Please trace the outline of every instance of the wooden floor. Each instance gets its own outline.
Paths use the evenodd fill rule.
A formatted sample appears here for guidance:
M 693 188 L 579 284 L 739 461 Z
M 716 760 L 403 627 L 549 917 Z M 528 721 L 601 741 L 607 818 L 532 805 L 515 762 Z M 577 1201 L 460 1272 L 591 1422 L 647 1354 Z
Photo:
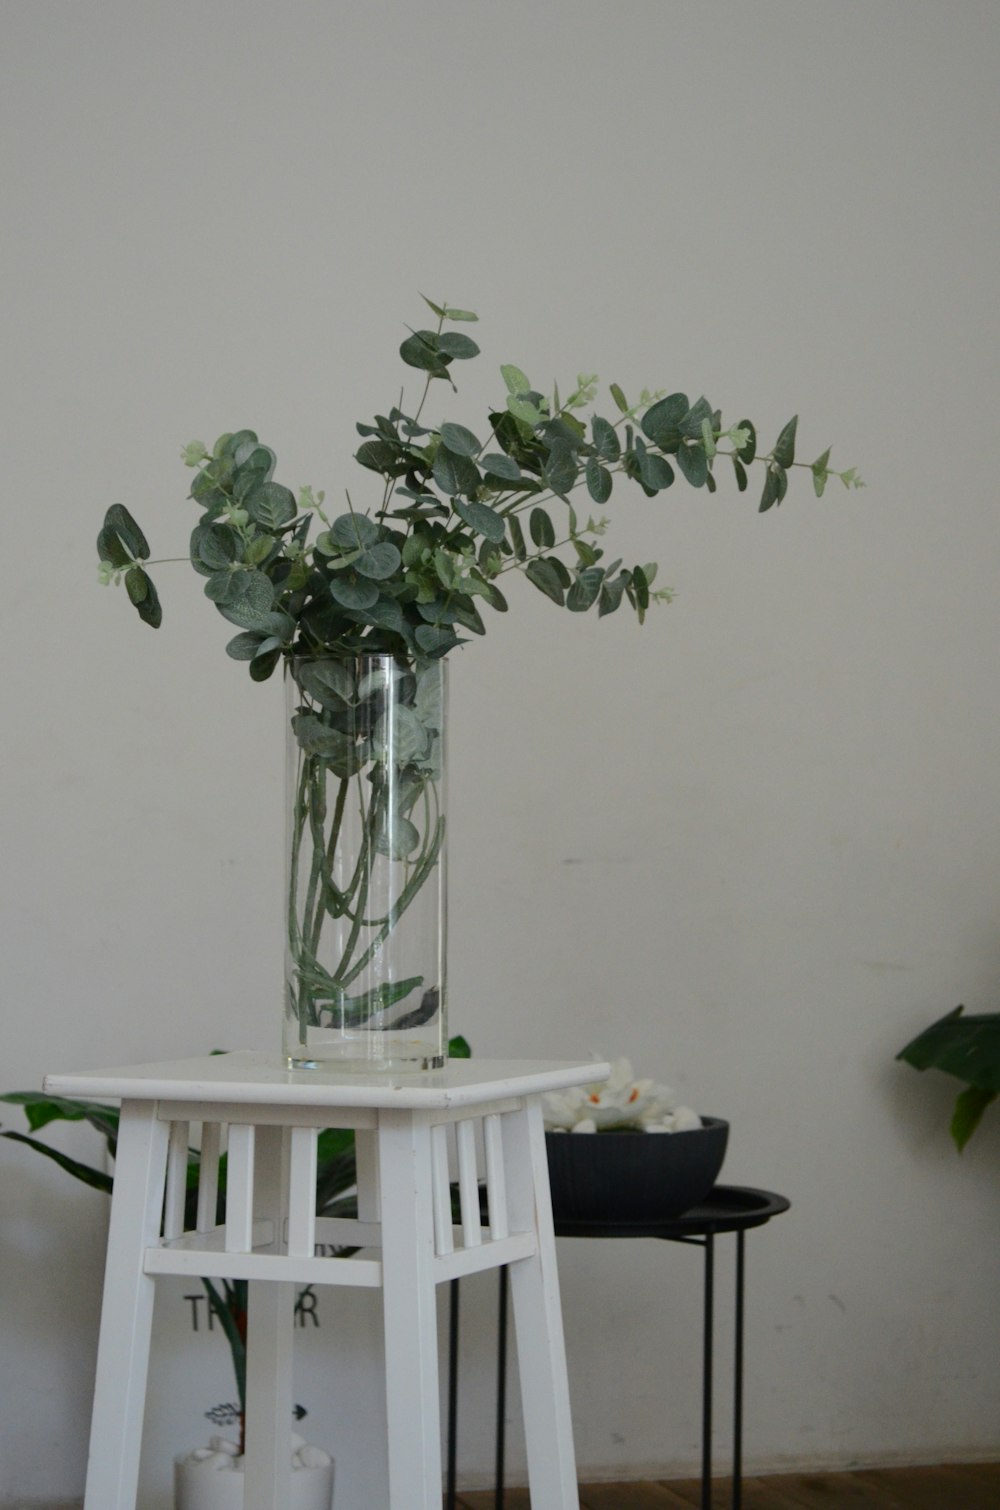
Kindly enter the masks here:
M 743 1479 L 743 1510 L 852 1510 L 1000 1510 L 1000 1463 L 832 1473 L 786 1474 Z M 580 1485 L 580 1510 L 701 1510 L 701 1488 L 699 1480 Z M 495 1510 L 494 1491 L 465 1492 L 457 1498 L 462 1510 Z M 504 1493 L 503 1510 L 531 1510 L 527 1489 L 508 1489 Z M 729 1482 L 719 1479 L 713 1485 L 713 1510 L 729 1510 L 731 1502 Z

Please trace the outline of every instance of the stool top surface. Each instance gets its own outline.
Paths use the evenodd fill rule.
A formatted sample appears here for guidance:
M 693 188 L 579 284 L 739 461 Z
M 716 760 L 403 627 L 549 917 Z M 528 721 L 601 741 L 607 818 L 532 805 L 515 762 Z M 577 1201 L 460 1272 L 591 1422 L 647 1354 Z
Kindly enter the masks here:
M 46 1093 L 81 1098 L 194 1101 L 325 1107 L 389 1107 L 427 1110 L 473 1105 L 512 1096 L 532 1095 L 608 1079 L 611 1067 L 605 1062 L 468 1059 L 452 1059 L 440 1070 L 375 1073 L 288 1068 L 284 1056 L 269 1052 L 244 1050 L 180 1060 L 47 1075 L 43 1082 Z

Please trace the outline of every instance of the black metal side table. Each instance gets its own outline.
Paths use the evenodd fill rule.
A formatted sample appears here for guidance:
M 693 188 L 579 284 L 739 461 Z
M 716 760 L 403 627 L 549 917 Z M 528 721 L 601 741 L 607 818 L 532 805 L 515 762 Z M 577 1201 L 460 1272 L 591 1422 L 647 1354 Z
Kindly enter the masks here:
M 649 1237 L 700 1247 L 704 1250 L 701 1510 L 711 1510 L 714 1325 L 714 1268 L 716 1236 L 730 1233 L 736 1235 L 736 1284 L 734 1330 L 733 1467 L 732 1510 L 741 1510 L 745 1275 L 745 1233 L 790 1209 L 790 1201 L 777 1193 L 746 1187 L 717 1185 L 702 1204 L 671 1220 L 656 1222 L 555 1222 L 556 1237 L 624 1238 Z M 451 1281 L 449 1329 L 449 1377 L 446 1510 L 454 1510 L 456 1489 L 457 1407 L 459 1280 Z M 507 1329 L 507 1272 L 499 1269 L 499 1301 L 495 1510 L 504 1510 L 504 1483 Z

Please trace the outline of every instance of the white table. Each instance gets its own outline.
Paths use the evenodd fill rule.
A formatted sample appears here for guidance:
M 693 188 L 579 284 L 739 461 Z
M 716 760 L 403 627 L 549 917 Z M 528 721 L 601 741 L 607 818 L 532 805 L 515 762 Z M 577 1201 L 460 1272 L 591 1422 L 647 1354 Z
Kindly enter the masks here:
M 284 1510 L 289 1502 L 292 1320 L 295 1288 L 303 1283 L 379 1287 L 383 1290 L 390 1510 L 440 1510 L 442 1493 L 435 1291 L 439 1282 L 509 1264 L 533 1510 L 579 1510 L 540 1094 L 606 1078 L 606 1063 L 454 1060 L 438 1071 L 392 1075 L 288 1070 L 281 1055 L 238 1052 L 172 1062 L 51 1075 L 43 1083 L 50 1094 L 122 1100 L 84 1510 L 134 1510 L 156 1275 L 175 1274 L 248 1280 L 246 1510 Z M 316 1134 L 328 1126 L 355 1129 L 358 1161 L 358 1221 L 315 1218 Z M 200 1125 L 201 1171 L 195 1227 L 185 1230 L 186 1176 L 192 1124 Z M 229 1148 L 224 1222 L 217 1223 L 218 1156 Z M 316 1243 L 359 1247 L 350 1258 L 315 1257 Z M 461 1222 L 453 1225 L 450 1192 L 454 1173 L 460 1192 Z M 489 1225 L 482 1227 L 478 1182 L 487 1184 Z

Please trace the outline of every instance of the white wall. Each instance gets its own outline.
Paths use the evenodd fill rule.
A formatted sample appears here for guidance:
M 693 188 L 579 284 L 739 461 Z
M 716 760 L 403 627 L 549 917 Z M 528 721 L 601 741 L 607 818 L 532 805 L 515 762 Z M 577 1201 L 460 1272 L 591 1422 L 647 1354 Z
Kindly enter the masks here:
M 564 385 L 583 368 L 626 385 L 704 390 L 733 420 L 748 411 L 768 438 L 798 409 L 802 452 L 862 467 L 868 490 L 814 500 L 805 474 L 783 507 L 763 517 L 733 491 L 615 499 L 610 511 L 624 556 L 657 559 L 678 600 L 646 623 L 561 616 L 525 584 L 510 615 L 454 660 L 451 1015 L 482 1055 L 624 1054 L 733 1126 L 726 1178 L 787 1192 L 793 1212 L 750 1242 L 748 1463 L 834 1465 L 997 1454 L 998 1117 L 957 1158 L 945 1133 L 953 1086 L 893 1064 L 902 1042 L 950 1006 L 997 1007 L 1000 737 L 996 708 L 997 132 L 1000 13 L 990 4 L 680 1 L 233 5 L 8 0 L 3 10 L 4 405 L 3 1086 L 34 1087 L 46 1070 L 277 1042 L 282 737 L 277 684 L 256 688 L 222 652 L 226 633 L 183 566 L 159 569 L 166 624 L 156 636 L 94 581 L 94 535 L 106 504 L 124 500 L 148 527 L 156 555 L 183 555 L 192 518 L 180 444 L 250 423 L 276 448 L 290 482 L 358 489 L 353 423 L 392 403 L 406 374 L 395 352 L 424 291 L 479 310 L 483 353 L 448 413 L 475 426 L 502 360 Z M 105 1214 L 103 1202 L 5 1141 L 0 1146 L 0 1505 L 81 1493 Z M 697 1260 L 682 1251 L 631 1243 L 561 1245 L 581 1469 L 593 1476 L 692 1469 L 697 1453 Z M 356 1510 L 364 1423 L 377 1453 L 378 1406 L 359 1361 L 377 1324 L 361 1313 L 325 1329 L 331 1363 L 316 1362 L 313 1417 L 343 1456 L 344 1510 Z M 175 1297 L 159 1328 L 186 1399 L 157 1392 L 156 1445 L 144 1469 L 148 1506 L 162 1505 L 168 1460 L 218 1395 Z M 469 1324 L 463 1471 L 482 1480 L 491 1466 L 491 1329 Z

